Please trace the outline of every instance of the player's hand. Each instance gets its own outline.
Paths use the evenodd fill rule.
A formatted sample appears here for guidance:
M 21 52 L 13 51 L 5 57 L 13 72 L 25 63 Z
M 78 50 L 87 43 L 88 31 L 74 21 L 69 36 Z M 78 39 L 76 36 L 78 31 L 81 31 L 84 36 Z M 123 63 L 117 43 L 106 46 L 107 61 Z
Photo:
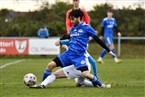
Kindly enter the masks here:
M 112 52 L 112 51 L 108 52 L 113 56 L 115 56 L 117 55 Z
M 98 37 L 102 40 L 103 40 L 103 36 Z
M 55 43 L 56 46 L 59 46 L 60 44 L 60 40 L 56 40 Z
M 118 37 L 121 37 L 121 33 L 119 31 L 118 33 Z
M 67 49 L 66 45 L 62 45 L 62 48 L 66 50 Z
M 89 37 L 89 42 L 94 38 L 90 37 Z
M 96 34 L 98 34 L 98 32 L 99 31 L 95 30 Z

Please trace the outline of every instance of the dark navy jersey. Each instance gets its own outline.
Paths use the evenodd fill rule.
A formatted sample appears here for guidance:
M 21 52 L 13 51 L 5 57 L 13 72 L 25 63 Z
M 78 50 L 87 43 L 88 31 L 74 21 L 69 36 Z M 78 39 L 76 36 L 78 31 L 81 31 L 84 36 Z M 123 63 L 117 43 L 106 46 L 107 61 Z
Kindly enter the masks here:
M 102 22 L 102 26 L 104 29 L 104 37 L 109 37 L 107 36 L 113 37 L 114 26 L 115 27 L 117 27 L 117 24 L 115 19 L 113 18 L 106 18 L 108 17 L 104 18 Z
M 90 35 L 92 37 L 96 36 L 96 32 L 95 31 L 89 24 L 85 24 L 83 21 L 82 23 L 78 24 L 80 25 L 74 26 L 70 29 L 70 39 L 68 51 L 75 52 L 75 54 L 79 55 L 83 53 L 84 54 L 85 53 L 88 42 Z

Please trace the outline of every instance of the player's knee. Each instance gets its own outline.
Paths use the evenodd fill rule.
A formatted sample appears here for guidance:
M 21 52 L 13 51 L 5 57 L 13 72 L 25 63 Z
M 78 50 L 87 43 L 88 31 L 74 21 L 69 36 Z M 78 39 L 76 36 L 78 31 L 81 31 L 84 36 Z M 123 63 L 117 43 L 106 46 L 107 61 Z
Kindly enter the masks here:
M 85 78 L 87 78 L 91 80 L 93 77 L 93 75 L 88 72 L 90 71 L 86 71 L 82 72 L 82 73 Z
M 54 63 L 53 61 L 49 63 L 48 62 L 47 69 L 50 71 L 54 68 L 56 67 L 55 61 Z
M 55 77 L 58 78 L 59 78 L 60 74 L 56 73 L 54 73 Z
M 56 78 L 62 78 L 66 77 L 66 76 L 63 71 L 64 70 L 60 69 L 56 71 L 52 74 L 54 74 Z

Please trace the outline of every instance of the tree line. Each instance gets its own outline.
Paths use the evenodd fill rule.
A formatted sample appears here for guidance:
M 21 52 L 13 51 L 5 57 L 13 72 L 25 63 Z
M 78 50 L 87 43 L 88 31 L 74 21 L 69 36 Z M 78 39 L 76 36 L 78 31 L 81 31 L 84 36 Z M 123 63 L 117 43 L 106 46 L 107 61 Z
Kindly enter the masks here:
M 23 13 L 21 12 L 15 12 L 11 10 L 5 9 L 1 9 L 0 12 L 0 36 L 3 37 L 37 37 L 37 32 L 39 28 L 40 28 L 42 24 L 46 24 L 46 26 L 49 30 L 50 36 L 60 36 L 66 33 L 65 19 L 67 10 L 71 8 L 74 5 L 62 2 L 58 2 L 55 4 L 50 6 L 49 3 L 47 3 L 40 7 L 41 8 L 37 11 Z M 127 8 L 119 9 L 115 9 L 113 10 L 114 14 L 114 17 L 116 20 L 119 28 L 122 33 L 122 36 L 145 36 L 145 9 L 143 9 L 140 7 L 139 7 L 135 9 Z M 90 17 L 92 27 L 99 32 L 101 31 L 101 25 L 102 19 L 106 17 L 106 11 L 111 8 L 113 9 L 113 6 L 108 4 L 104 4 L 102 5 L 98 5 L 94 6 L 94 10 L 89 11 L 88 13 Z

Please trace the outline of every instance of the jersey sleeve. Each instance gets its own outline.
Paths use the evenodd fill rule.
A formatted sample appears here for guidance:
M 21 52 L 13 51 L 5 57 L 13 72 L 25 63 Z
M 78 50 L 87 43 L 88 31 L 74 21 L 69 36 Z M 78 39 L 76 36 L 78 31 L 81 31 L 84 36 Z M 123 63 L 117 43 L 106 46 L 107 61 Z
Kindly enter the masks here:
M 67 39 L 65 40 L 60 40 L 60 44 L 65 45 L 69 45 L 69 40 Z
M 69 18 L 70 10 L 68 10 L 66 14 L 66 26 L 67 34 L 69 34 L 70 29 L 72 25 L 72 24 Z
M 89 25 L 88 24 L 85 28 L 85 30 L 88 34 L 89 36 L 93 37 L 97 35 L 94 29 Z

